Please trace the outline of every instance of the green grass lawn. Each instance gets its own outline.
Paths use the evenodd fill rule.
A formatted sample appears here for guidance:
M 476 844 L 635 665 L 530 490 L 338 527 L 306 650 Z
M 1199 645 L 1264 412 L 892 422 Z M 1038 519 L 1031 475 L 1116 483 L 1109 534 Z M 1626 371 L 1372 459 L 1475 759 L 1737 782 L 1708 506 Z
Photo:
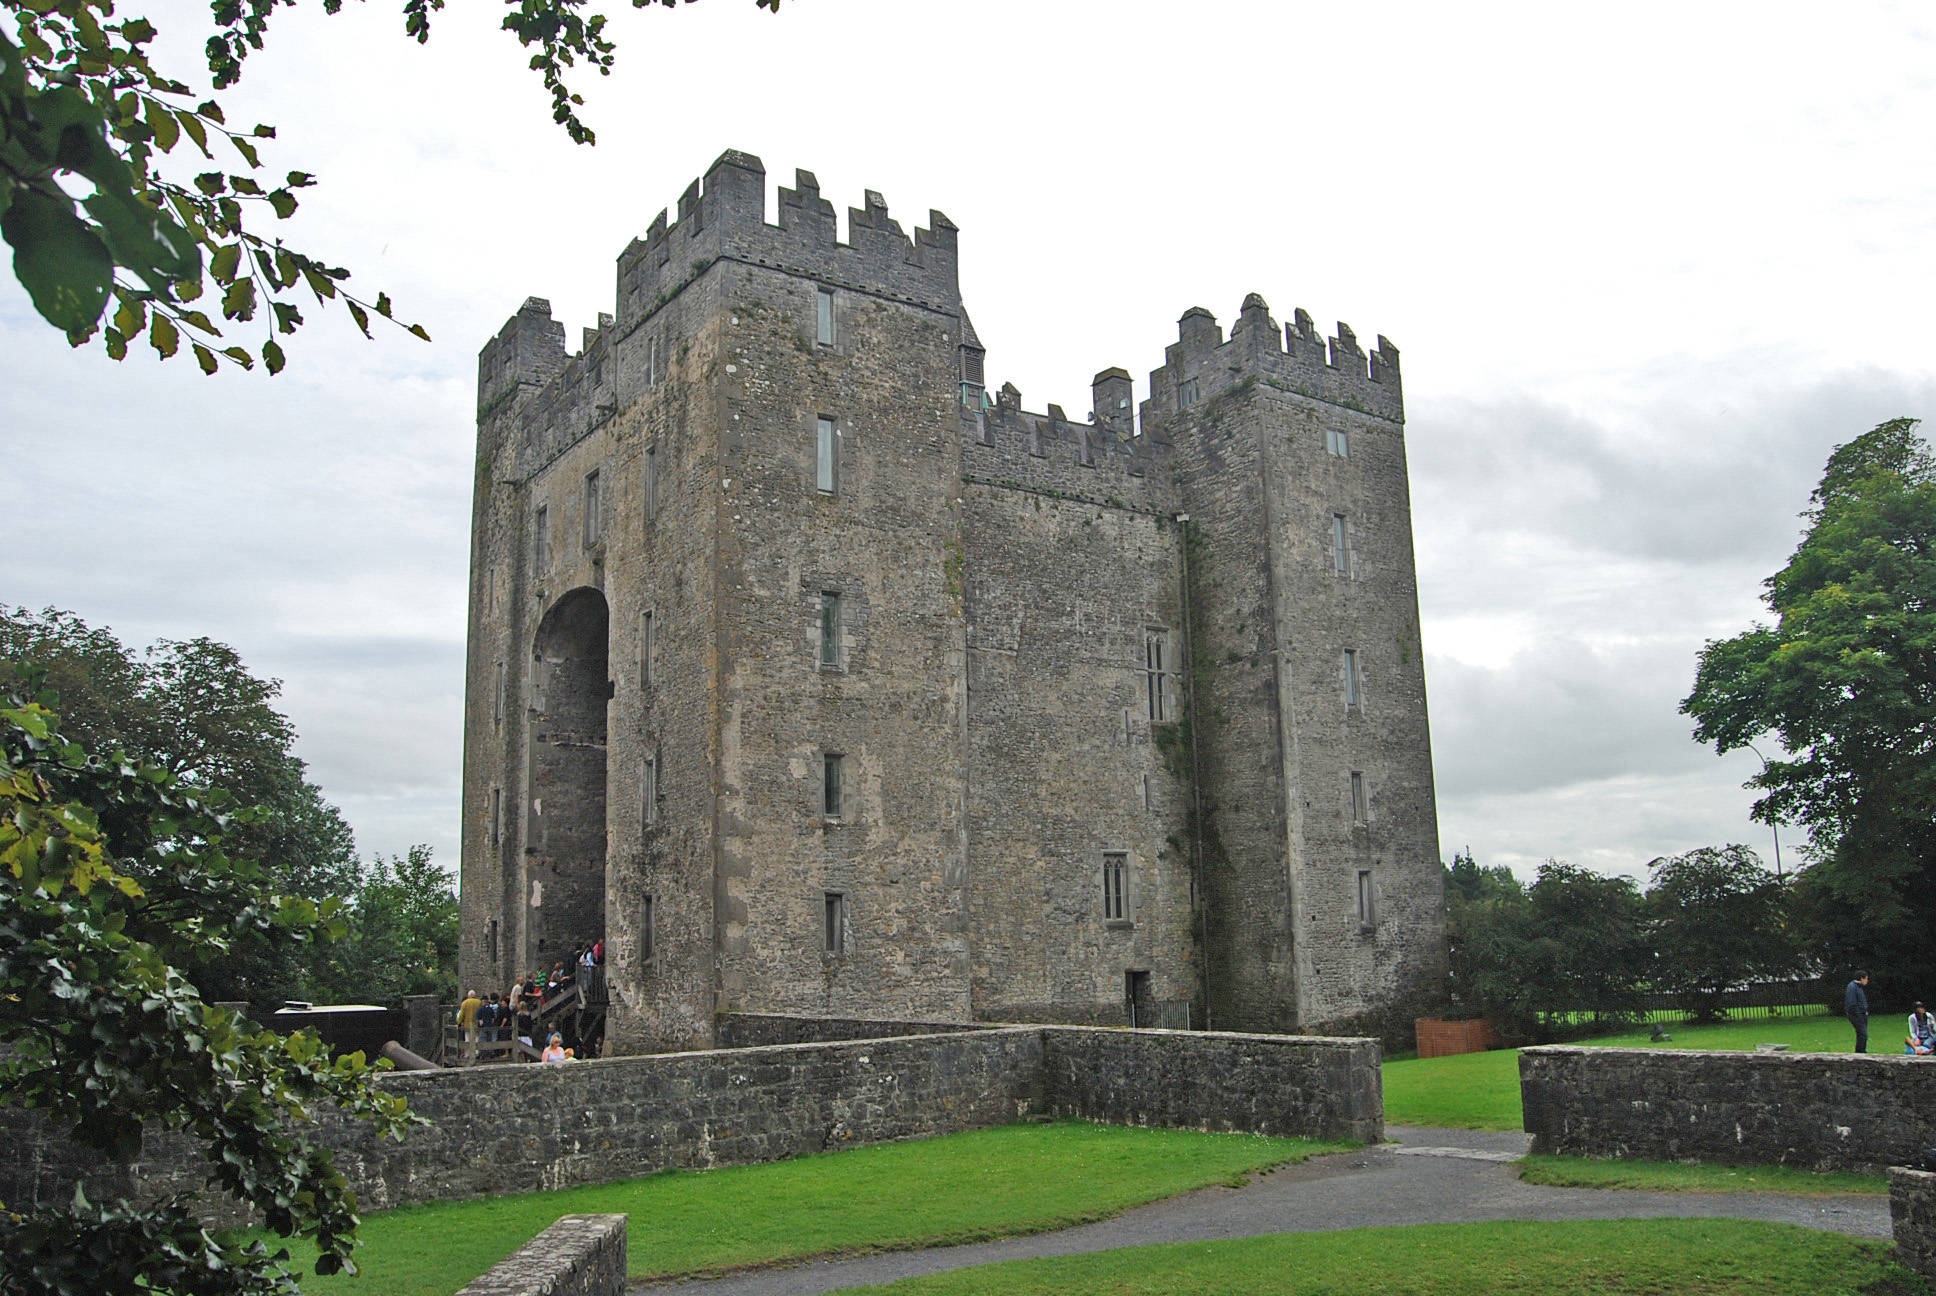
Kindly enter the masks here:
M 1840 1173 L 1817 1173 L 1789 1167 L 1700 1165 L 1563 1156 L 1528 1156 L 1518 1163 L 1522 1180 L 1550 1186 L 1692 1192 L 1765 1192 L 1812 1196 L 1843 1194 L 1888 1194 L 1887 1176 Z
M 1516 1049 L 1484 1053 L 1388 1062 L 1382 1067 L 1386 1118 L 1389 1124 L 1484 1129 L 1521 1129 L 1522 1122 Z M 1579 1042 L 1595 1046 L 1688 1049 L 1752 1050 L 1760 1042 L 1783 1042 L 1796 1052 L 1845 1052 L 1853 1049 L 1853 1032 L 1845 1019 L 1817 1011 L 1808 1015 L 1759 1016 L 1731 1020 L 1712 1026 L 1670 1026 L 1671 1042 L 1651 1044 L 1651 1029 Z M 1888 1051 L 1890 1017 L 1872 1018 L 1873 1040 L 1878 1051 Z
M 1070 1121 L 1051 1124 L 1017 1124 L 927 1140 L 883 1144 L 757 1166 L 664 1173 L 614 1184 L 394 1209 L 365 1217 L 357 1278 L 315 1276 L 313 1249 L 291 1246 L 305 1292 L 313 1296 L 449 1296 L 566 1213 L 628 1213 L 628 1269 L 633 1278 L 698 1273 L 831 1253 L 916 1248 L 1064 1228 L 1199 1187 L 1241 1181 L 1248 1172 L 1358 1145 L 1238 1135 L 1129 1128 Z
M 1505 1222 L 1275 1235 L 1225 1241 L 1174 1244 L 992 1265 L 855 1290 L 907 1296 L 1086 1296 L 1488 1296 L 1492 1293 L 1618 1292 L 1646 1296 L 1691 1292 L 1706 1296 L 1926 1296 L 1930 1288 L 1885 1257 L 1889 1245 L 1786 1225 L 1726 1220 L 1625 1220 L 1558 1223 Z

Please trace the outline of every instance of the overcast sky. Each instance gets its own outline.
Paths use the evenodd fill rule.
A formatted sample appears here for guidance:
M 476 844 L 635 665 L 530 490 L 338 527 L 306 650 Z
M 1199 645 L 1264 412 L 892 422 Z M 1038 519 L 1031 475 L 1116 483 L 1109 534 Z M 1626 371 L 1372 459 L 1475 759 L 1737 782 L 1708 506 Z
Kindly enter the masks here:
M 1145 382 L 1186 307 L 1204 305 L 1228 325 L 1247 291 L 1402 348 L 1442 844 L 1529 873 L 1546 856 L 1631 873 L 1659 854 L 1738 840 L 1770 853 L 1740 785 L 1756 761 L 1696 747 L 1678 712 L 1702 641 L 1748 625 L 1830 449 L 1888 417 L 1930 412 L 1936 276 L 1936 44 L 1916 7 L 1889 5 L 1524 5 L 788 0 L 777 17 L 740 0 L 614 14 L 618 70 L 583 84 L 597 148 L 570 144 L 491 5 L 458 0 L 422 48 L 405 41 L 393 0 L 370 0 L 327 19 L 317 3 L 282 13 L 226 104 L 231 118 L 277 124 L 268 166 L 320 175 L 286 237 L 384 289 L 437 340 L 361 339 L 338 313 L 315 311 L 277 379 L 71 351 L 0 275 L 0 439 L 13 489 L 0 600 L 65 607 L 134 641 L 211 634 L 278 679 L 314 779 L 347 814 L 366 853 L 427 842 L 455 866 L 475 353 L 527 295 L 547 296 L 572 336 L 612 305 L 615 256 L 727 146 L 761 155 L 772 187 L 808 167 L 841 211 L 875 188 L 909 229 L 939 207 L 961 227 L 963 287 L 997 384 L 1013 380 L 1030 408 L 1085 410 L 1090 375 L 1120 363 Z M 196 71 L 205 6 L 148 5 L 175 75 Z

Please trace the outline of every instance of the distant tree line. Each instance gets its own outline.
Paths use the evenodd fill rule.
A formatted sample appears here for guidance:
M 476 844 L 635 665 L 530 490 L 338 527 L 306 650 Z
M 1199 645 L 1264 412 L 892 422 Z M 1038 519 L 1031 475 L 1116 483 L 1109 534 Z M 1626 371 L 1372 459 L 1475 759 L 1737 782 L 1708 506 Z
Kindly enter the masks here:
M 1479 866 L 1468 851 L 1456 856 L 1446 873 L 1450 992 L 1455 1008 L 1486 1015 L 1514 1038 L 1554 1038 L 1629 1021 L 1649 996 L 1665 993 L 1698 1017 L 1717 1016 L 1724 992 L 1745 985 L 1806 975 L 1812 963 L 1796 932 L 1792 887 L 1776 878 L 1746 846 L 1730 845 L 1654 860 L 1646 890 L 1625 876 L 1607 876 L 1554 859 L 1544 863 L 1531 884 L 1522 884 L 1508 868 Z
M 306 776 L 304 763 L 292 753 L 295 729 L 274 706 L 280 682 L 255 676 L 232 648 L 209 639 L 163 640 L 139 652 L 67 611 L 0 607 L 0 660 L 45 674 L 66 737 L 90 752 L 164 770 L 187 789 L 226 789 L 235 805 L 254 809 L 253 818 L 228 826 L 223 846 L 230 855 L 259 863 L 264 888 L 279 894 L 343 902 L 338 915 L 343 930 L 335 941 L 299 943 L 240 940 L 192 972 L 196 988 L 207 1001 L 246 1001 L 270 1009 L 289 999 L 393 1005 L 406 994 L 437 994 L 454 1000 L 458 918 L 451 880 L 422 845 L 397 858 L 359 859 L 349 825 Z M 150 820 L 131 814 L 116 822 L 111 808 L 101 830 L 121 851 L 136 856 L 149 845 Z

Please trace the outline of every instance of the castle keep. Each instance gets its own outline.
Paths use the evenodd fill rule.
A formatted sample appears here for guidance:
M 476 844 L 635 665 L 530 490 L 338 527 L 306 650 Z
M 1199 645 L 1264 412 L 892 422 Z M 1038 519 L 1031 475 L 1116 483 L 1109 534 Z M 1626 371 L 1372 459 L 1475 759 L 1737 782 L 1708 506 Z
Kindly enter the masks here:
M 1028 412 L 1013 386 L 985 387 L 982 347 L 959 297 L 956 228 L 938 211 L 910 239 L 871 190 L 842 241 L 812 174 L 800 171 L 768 224 L 761 161 L 730 150 L 618 258 L 616 307 L 572 354 L 546 302 L 532 298 L 481 351 L 465 744 L 461 979 L 492 986 L 605 939 L 612 1053 L 712 1046 L 716 1012 L 1315 1031 L 1436 991 L 1444 972 L 1443 906 L 1415 581 L 1398 353 L 1383 337 L 1368 356 L 1347 327 L 1326 339 L 1301 309 L 1281 328 L 1259 296 L 1247 297 L 1228 337 L 1206 310 L 1187 311 L 1139 409 L 1121 368 L 1096 376 L 1092 413 Z

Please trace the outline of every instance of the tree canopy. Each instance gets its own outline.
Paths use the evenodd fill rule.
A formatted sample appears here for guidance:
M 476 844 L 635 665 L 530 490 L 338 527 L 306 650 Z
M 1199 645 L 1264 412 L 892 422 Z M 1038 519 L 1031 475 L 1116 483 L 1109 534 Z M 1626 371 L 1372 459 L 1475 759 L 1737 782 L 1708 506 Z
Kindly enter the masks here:
M 121 753 L 91 754 L 64 737 L 43 673 L 0 661 L 0 1046 L 0 1103 L 33 1109 L 80 1144 L 112 1157 L 138 1154 L 146 1129 L 174 1130 L 203 1145 L 212 1186 L 254 1209 L 272 1234 L 315 1238 L 319 1273 L 350 1269 L 357 1220 L 354 1199 L 327 1151 L 312 1145 L 301 1131 L 316 1106 L 335 1104 L 395 1137 L 409 1120 L 401 1100 L 372 1086 L 373 1072 L 360 1054 L 332 1058 L 311 1033 L 279 1037 L 204 1001 L 181 968 L 212 963 L 241 939 L 304 945 L 340 935 L 339 903 L 277 894 L 263 885 L 260 868 L 225 852 L 228 832 L 255 817 L 222 791 L 191 786 L 167 770 Z M 91 1202 L 79 1191 L 61 1206 L 8 1203 L 0 1213 L 0 1291 L 86 1296 L 144 1290 L 215 1296 L 295 1296 L 279 1254 L 238 1234 L 211 1232 L 186 1198 L 143 1206 Z M 110 821 L 138 829 L 125 843 L 103 831 Z
M 163 359 L 177 355 L 184 341 L 204 372 L 215 373 L 224 362 L 278 372 L 286 361 L 279 339 L 303 325 L 303 293 L 319 307 L 338 300 L 367 337 L 373 315 L 395 320 L 388 294 L 358 295 L 348 290 L 349 271 L 299 250 L 264 229 L 292 217 L 316 176 L 301 170 L 276 171 L 263 160 L 277 132 L 270 124 L 231 125 L 219 101 L 149 59 L 159 29 L 145 17 L 117 15 L 112 0 L 0 0 L 14 21 L 14 37 L 0 31 L 0 235 L 13 249 L 14 272 L 43 317 L 79 347 L 97 336 L 116 360 L 143 337 Z M 553 118 L 579 144 L 596 142 L 566 75 L 578 62 L 609 76 L 616 56 L 603 14 L 586 12 L 586 0 L 509 0 L 501 26 L 526 48 L 551 97 Z M 275 9 L 294 0 L 216 0 L 205 48 L 207 89 L 218 93 L 238 83 L 249 54 L 263 48 Z M 445 0 L 403 0 L 404 34 L 422 44 Z M 252 347 L 229 341 L 228 332 L 253 323 L 260 341 Z M 678 0 L 630 0 L 634 8 L 675 7 Z M 342 0 L 322 0 L 326 13 L 338 13 Z M 759 7 L 777 11 L 780 0 L 754 0 Z M 406 330 L 428 341 L 422 325 L 406 324 Z
M 1936 463 L 1911 418 L 1884 423 L 1833 451 L 1805 514 L 1809 529 L 1785 567 L 1766 579 L 1764 601 L 1777 620 L 1703 647 L 1693 689 L 1681 708 L 1696 720 L 1695 737 L 1725 753 L 1772 732 L 1786 753 L 1748 783 L 1763 793 L 1753 811 L 1759 820 L 1799 822 L 1809 833 L 1808 857 L 1798 885 L 1805 934 L 1822 960 L 1838 966 L 1870 966 L 1904 993 L 1936 972 L 1936 720 Z

